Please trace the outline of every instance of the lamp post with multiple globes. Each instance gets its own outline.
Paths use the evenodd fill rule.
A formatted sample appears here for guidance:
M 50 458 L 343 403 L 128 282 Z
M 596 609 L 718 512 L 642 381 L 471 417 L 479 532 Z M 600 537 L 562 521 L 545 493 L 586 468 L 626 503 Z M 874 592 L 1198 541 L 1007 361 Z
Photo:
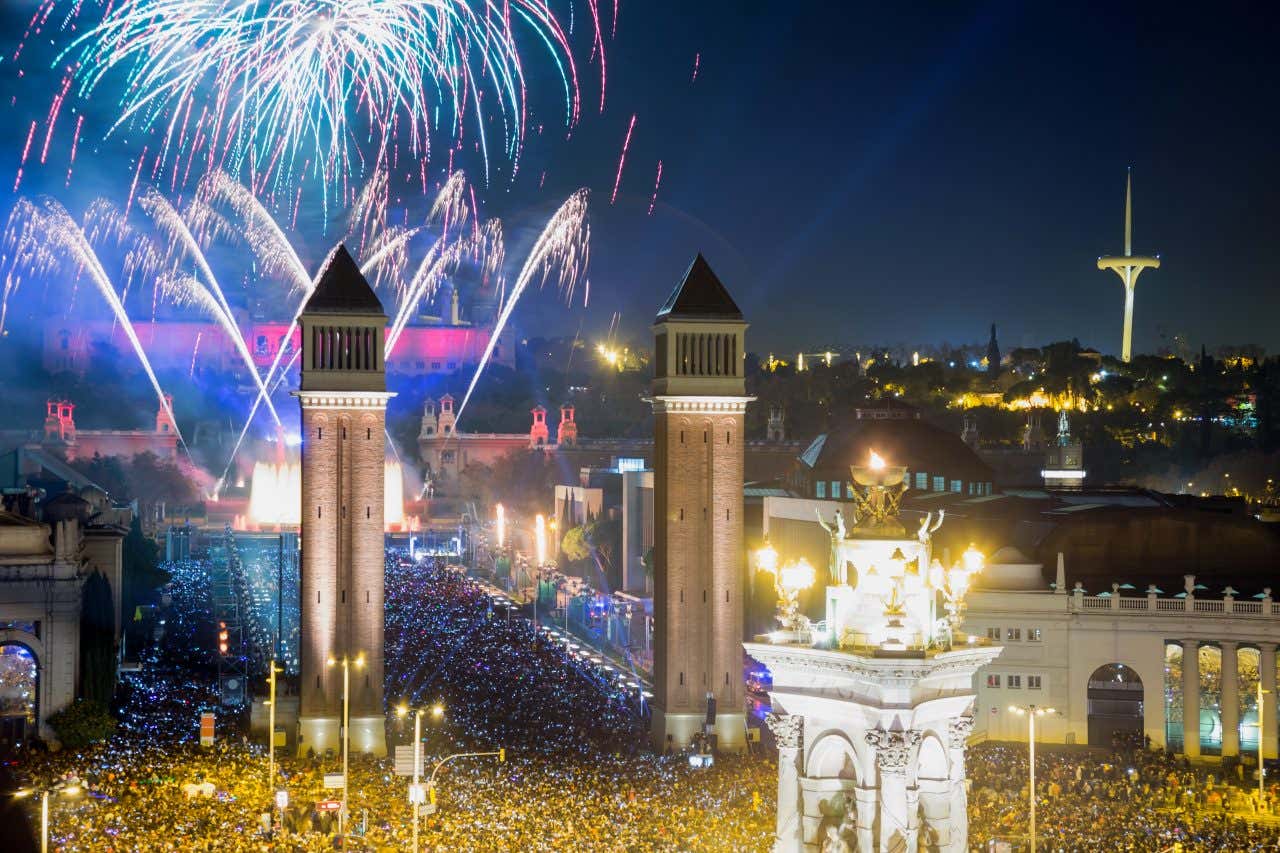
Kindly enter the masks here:
M 409 800 L 412 811 L 412 852 L 419 853 L 419 810 L 426 800 L 425 790 L 420 781 L 422 770 L 422 750 L 421 719 L 429 710 L 422 708 L 412 709 L 414 721 L 413 781 L 409 790 Z M 444 713 L 444 706 L 438 702 L 430 707 L 429 712 L 433 719 L 440 720 Z M 402 718 L 412 711 L 406 703 L 397 708 L 397 715 Z
M 1035 769 L 1035 733 L 1037 717 L 1057 713 L 1053 708 L 1040 707 L 1034 704 L 1024 706 L 1010 705 L 1008 711 L 1028 718 L 1029 732 L 1029 826 L 1030 848 L 1031 853 L 1035 853 L 1037 848 L 1036 829 L 1036 792 Z

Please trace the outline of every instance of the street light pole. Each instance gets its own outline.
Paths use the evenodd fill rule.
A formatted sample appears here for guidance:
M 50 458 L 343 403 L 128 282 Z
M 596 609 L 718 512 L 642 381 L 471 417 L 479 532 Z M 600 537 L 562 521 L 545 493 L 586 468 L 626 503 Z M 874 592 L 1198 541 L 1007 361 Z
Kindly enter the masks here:
M 415 713 L 414 744 L 414 765 L 413 788 L 416 796 L 420 782 L 421 768 L 421 724 L 422 712 L 420 708 Z M 414 801 L 411 805 L 413 813 L 412 832 L 412 853 L 419 853 L 419 813 L 420 803 Z
M 1261 813 L 1265 800 L 1264 743 L 1264 694 L 1270 691 L 1263 690 L 1260 674 L 1257 689 L 1258 773 L 1259 787 L 1258 812 Z
M 349 772 L 349 674 L 352 661 L 349 657 L 344 655 L 340 662 L 343 668 L 343 697 L 342 704 L 343 708 L 342 725 L 342 798 L 339 813 L 339 833 L 342 839 L 342 848 L 346 849 L 346 839 L 345 832 L 348 808 Z M 362 667 L 364 662 L 362 653 L 354 661 L 356 668 Z M 339 662 L 333 658 L 329 658 L 328 665 L 332 666 Z
M 47 789 L 42 792 L 41 811 L 41 853 L 48 853 L 48 816 L 49 790 Z
M 343 662 L 343 722 L 342 726 L 343 738 L 343 777 L 342 800 L 339 816 L 339 831 L 342 838 L 342 847 L 346 847 L 345 825 L 348 807 L 348 778 L 349 720 L 349 660 L 344 655 Z
M 1054 709 L 1040 707 L 1032 704 L 1027 706 L 1008 706 L 1011 712 L 1027 716 L 1029 721 L 1029 825 L 1030 847 L 1031 853 L 1036 853 L 1037 846 L 1036 831 L 1036 793 L 1035 770 L 1035 723 L 1036 717 L 1041 715 L 1055 713 Z

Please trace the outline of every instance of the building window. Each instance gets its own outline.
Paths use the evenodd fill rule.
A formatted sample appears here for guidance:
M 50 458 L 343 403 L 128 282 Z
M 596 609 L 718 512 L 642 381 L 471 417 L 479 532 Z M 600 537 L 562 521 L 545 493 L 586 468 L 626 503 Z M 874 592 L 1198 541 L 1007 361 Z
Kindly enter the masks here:
M 1006 686 L 1010 689 L 1021 689 L 1021 675 L 1008 675 L 1006 681 Z
M 1040 628 L 1027 628 L 1026 632 L 1027 634 L 1027 640 L 1030 642 L 1041 642 L 1042 638 L 1042 632 Z
M 1008 628 L 1006 631 L 1006 641 L 1021 641 L 1021 628 Z
M 962 481 L 958 480 L 952 480 L 950 485 L 951 485 L 950 491 L 958 494 L 962 492 Z
M 992 485 L 989 481 L 983 484 L 984 488 L 984 494 L 988 496 L 992 495 Z
M 455 460 L 455 456 L 454 451 L 450 450 L 441 452 L 441 462 L 444 464 L 452 464 Z
M 1001 634 L 999 627 L 987 627 L 987 639 L 999 642 Z
M 457 369 L 457 363 L 452 361 L 447 362 L 447 369 L 451 371 Z
M 942 492 L 946 491 L 946 478 L 943 476 L 933 476 L 933 491 L 938 492 Z
M 845 486 L 846 488 L 846 499 L 851 500 L 854 498 L 854 490 L 852 482 L 846 482 Z
M 1001 685 L 1001 676 L 997 674 L 988 674 L 986 682 L 988 688 L 999 688 Z
M 928 476 L 927 472 L 917 472 L 915 475 L 915 489 L 922 491 L 928 491 Z
M 1041 676 L 1035 675 L 1029 675 L 1027 679 L 1027 688 L 1031 690 L 1041 690 Z
M 815 496 L 819 499 L 826 499 L 826 481 L 817 481 L 815 485 Z
M 442 363 L 433 361 L 431 364 L 431 370 L 436 371 L 440 370 Z
M 831 481 L 831 495 L 832 499 L 840 499 L 842 493 L 841 484 L 839 481 Z

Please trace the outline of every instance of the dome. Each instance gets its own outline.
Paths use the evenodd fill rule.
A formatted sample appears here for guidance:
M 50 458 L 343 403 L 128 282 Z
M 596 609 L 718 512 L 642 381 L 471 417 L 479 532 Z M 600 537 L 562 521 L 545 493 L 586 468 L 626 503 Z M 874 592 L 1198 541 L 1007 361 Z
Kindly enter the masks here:
M 800 457 L 801 464 L 824 476 L 836 476 L 847 480 L 850 465 L 866 465 L 872 450 L 893 466 L 904 466 L 912 473 L 925 473 L 965 482 L 990 482 L 994 479 L 992 469 L 957 435 L 920 418 L 896 417 L 877 419 L 863 417 L 848 421 L 817 437 Z
M 1043 564 L 1028 558 L 1017 546 L 1007 545 L 997 550 L 987 561 L 986 567 L 975 583 L 977 588 L 989 590 L 1042 590 L 1048 588 L 1043 573 Z

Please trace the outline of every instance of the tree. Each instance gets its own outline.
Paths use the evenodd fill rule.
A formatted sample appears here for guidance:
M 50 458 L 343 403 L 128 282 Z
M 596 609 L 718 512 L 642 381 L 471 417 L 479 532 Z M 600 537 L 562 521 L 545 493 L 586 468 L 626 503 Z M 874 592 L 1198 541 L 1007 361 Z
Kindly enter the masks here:
M 996 326 L 993 322 L 991 329 L 990 338 L 987 349 L 987 370 L 988 378 L 994 382 L 999 378 L 1001 371 L 1000 366 L 1001 356 L 997 340 L 996 331 Z
M 591 553 L 590 548 L 586 540 L 586 532 L 583 526 L 576 526 L 566 531 L 561 540 L 561 552 L 570 562 L 578 562 L 586 559 Z
M 122 545 L 122 610 L 126 627 L 126 649 L 140 648 L 142 639 L 140 635 L 141 627 L 132 621 L 132 615 L 140 605 L 149 603 L 154 590 L 168 582 L 171 577 L 169 573 L 157 567 L 157 546 L 143 534 L 139 518 L 135 516 Z
M 50 715 L 47 721 L 64 747 L 72 749 L 81 749 L 95 743 L 107 740 L 115 731 L 116 723 L 105 703 L 83 698 L 79 698 L 62 710 Z
M 111 700 L 115 685 L 115 621 L 113 597 L 110 582 L 102 572 L 95 570 L 87 579 L 82 589 L 80 628 L 80 674 L 79 697 L 107 705 Z

